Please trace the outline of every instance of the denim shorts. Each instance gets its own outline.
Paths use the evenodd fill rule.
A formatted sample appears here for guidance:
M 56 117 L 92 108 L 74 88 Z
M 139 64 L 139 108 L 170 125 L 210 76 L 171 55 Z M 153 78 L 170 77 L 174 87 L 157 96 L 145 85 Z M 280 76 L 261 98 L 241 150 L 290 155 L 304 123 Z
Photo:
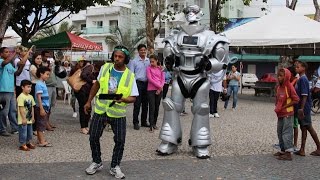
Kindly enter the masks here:
M 311 116 L 311 114 L 307 115 L 305 115 L 305 118 L 301 120 L 299 119 L 300 128 L 301 127 L 308 126 L 312 125 Z

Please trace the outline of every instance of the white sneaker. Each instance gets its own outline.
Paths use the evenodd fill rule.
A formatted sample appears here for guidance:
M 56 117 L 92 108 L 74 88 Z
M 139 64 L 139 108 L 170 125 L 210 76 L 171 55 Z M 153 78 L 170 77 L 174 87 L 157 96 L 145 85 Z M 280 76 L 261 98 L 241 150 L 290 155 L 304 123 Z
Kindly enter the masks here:
M 77 117 L 77 113 L 75 112 L 74 112 L 72 117 L 75 118 Z
M 231 109 L 234 111 L 236 111 L 236 109 L 234 108 Z
M 214 118 L 215 117 L 214 114 L 209 114 L 209 118 Z
M 92 164 L 85 170 L 88 175 L 92 175 L 96 173 L 96 171 L 101 170 L 103 167 L 102 163 L 96 164 L 98 163 L 92 162 L 94 163 L 90 163 Z
M 116 177 L 114 178 L 120 179 L 124 179 L 125 177 L 124 172 L 123 174 L 119 166 L 118 165 L 114 168 L 111 168 L 110 170 L 110 174 L 114 176 Z
M 215 116 L 213 117 L 220 118 L 219 114 L 217 113 L 212 114 Z

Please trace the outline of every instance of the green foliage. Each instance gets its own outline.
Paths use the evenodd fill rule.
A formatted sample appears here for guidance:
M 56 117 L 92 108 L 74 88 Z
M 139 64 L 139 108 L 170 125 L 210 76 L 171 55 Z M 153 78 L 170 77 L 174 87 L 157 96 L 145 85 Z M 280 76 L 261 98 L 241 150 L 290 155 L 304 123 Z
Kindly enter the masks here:
M 75 31 L 75 27 L 74 26 L 69 24 L 67 21 L 62 21 L 64 22 L 60 23 L 59 27 L 57 28 L 54 26 L 49 25 L 44 28 L 39 30 L 31 39 L 32 42 L 35 41 L 48 37 L 55 35 L 62 32 L 72 32 L 77 35 L 83 34 L 81 32 Z M 74 31 L 76 32 L 73 32 Z
M 15 11 L 14 15 L 9 24 L 18 35 L 22 37 L 22 43 L 26 43 L 37 31 L 43 28 L 53 26 L 59 22 L 53 22 L 54 18 L 58 15 L 59 12 L 65 11 L 69 11 L 72 13 L 77 13 L 81 10 L 85 9 L 89 6 L 93 6 L 96 4 L 106 5 L 110 5 L 114 0 L 23 0 L 18 3 L 17 7 L 18 7 Z M 3 6 L 3 4 L 0 5 Z
M 105 40 L 107 44 L 119 45 L 123 45 L 127 47 L 132 57 L 133 54 L 134 56 L 134 52 L 137 46 L 145 37 L 145 35 L 141 36 L 132 36 L 131 29 L 129 29 L 126 31 L 121 30 L 119 27 L 117 27 L 114 34 L 106 36 Z

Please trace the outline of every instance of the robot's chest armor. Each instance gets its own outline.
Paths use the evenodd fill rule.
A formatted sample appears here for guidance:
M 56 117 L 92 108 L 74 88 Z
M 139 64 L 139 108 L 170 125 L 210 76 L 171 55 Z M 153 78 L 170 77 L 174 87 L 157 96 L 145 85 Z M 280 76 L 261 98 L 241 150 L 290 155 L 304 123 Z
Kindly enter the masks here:
M 180 51 L 186 51 L 184 50 L 190 51 L 194 51 L 201 52 L 205 46 L 206 44 L 207 38 L 204 33 L 198 33 L 191 36 L 184 32 L 179 32 L 181 33 L 177 34 L 177 46 Z

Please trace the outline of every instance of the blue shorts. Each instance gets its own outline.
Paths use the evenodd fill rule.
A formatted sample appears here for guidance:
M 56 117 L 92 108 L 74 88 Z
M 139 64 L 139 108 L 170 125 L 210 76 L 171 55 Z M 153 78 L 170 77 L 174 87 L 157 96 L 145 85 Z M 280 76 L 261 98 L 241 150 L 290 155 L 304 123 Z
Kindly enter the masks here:
M 301 120 L 299 119 L 300 128 L 301 127 L 303 127 L 312 125 L 311 116 L 311 114 L 307 115 L 305 115 L 305 118 Z

